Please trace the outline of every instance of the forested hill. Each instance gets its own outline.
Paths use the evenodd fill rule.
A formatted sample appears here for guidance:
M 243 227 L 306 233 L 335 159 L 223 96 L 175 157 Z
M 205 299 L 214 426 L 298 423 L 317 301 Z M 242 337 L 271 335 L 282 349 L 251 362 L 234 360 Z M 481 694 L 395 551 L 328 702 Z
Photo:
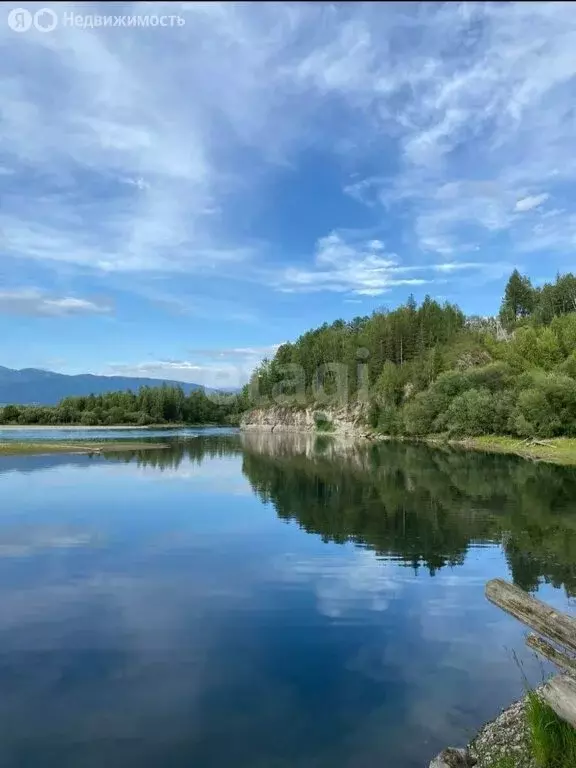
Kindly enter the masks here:
M 420 435 L 439 433 L 458 435 L 507 434 L 522 436 L 576 435 L 576 276 L 568 273 L 541 287 L 534 287 L 529 279 L 514 271 L 508 281 L 498 317 L 467 317 L 457 306 L 427 298 L 419 307 L 413 298 L 392 312 L 381 311 L 347 322 L 339 320 L 303 334 L 296 342 L 281 345 L 273 360 L 266 361 L 255 371 L 245 393 L 255 405 L 265 406 L 288 401 L 294 404 L 341 405 L 343 393 L 348 404 L 354 404 L 367 389 L 371 425 L 387 434 Z
M 137 390 L 144 386 L 157 387 L 165 383 L 172 386 L 181 386 L 185 393 L 200 389 L 200 385 L 158 380 L 157 379 L 114 376 L 101 376 L 88 374 L 70 375 L 32 368 L 17 370 L 0 366 L 0 405 L 9 403 L 53 405 L 57 403 L 65 397 L 95 395 L 118 391 Z

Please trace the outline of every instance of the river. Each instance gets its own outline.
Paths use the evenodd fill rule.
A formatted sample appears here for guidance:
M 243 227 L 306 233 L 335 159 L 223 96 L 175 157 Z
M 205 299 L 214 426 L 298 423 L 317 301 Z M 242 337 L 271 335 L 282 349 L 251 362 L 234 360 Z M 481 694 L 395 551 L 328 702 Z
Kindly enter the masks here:
M 91 455 L 1 456 L 0 461 L 0 763 L 3 768 L 191 768 L 423 768 L 443 746 L 464 744 L 478 728 L 523 691 L 523 676 L 536 683 L 546 671 L 524 648 L 522 626 L 485 601 L 484 584 L 494 576 L 512 580 L 561 609 L 573 612 L 576 592 L 576 470 L 509 457 L 405 444 L 346 444 L 330 438 L 198 429 L 185 433 L 146 433 L 146 439 L 166 441 L 166 449 Z M 88 437 L 120 437 L 116 431 Z

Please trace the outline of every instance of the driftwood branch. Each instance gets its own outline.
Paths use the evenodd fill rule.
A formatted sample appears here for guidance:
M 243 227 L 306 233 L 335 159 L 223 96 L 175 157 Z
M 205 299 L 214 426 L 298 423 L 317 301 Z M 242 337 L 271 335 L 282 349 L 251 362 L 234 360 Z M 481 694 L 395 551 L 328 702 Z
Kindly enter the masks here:
M 542 638 L 534 634 L 530 634 L 526 640 L 528 646 L 566 672 L 576 677 L 576 659 L 568 656 L 557 649 L 552 645 Z
M 549 638 L 559 645 L 576 652 L 576 620 L 554 609 L 537 599 L 529 595 L 521 589 L 500 579 L 494 579 L 486 584 L 486 595 L 488 600 L 510 614 L 535 631 Z
M 548 681 L 539 691 L 541 697 L 555 712 L 559 717 L 571 725 L 576 729 L 576 680 L 570 676 L 566 675 L 559 675 Z

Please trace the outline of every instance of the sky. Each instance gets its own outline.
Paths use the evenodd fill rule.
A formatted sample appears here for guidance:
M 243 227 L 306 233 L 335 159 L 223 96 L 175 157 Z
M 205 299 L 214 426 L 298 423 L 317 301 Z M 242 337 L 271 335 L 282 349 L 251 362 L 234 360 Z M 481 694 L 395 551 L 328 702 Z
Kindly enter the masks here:
M 468 314 L 496 313 L 508 274 L 517 266 L 538 284 L 574 267 L 576 239 L 576 3 L 199 3 L 1 4 L 0 23 L 0 366 L 46 368 L 67 373 L 142 375 L 220 386 L 240 384 L 258 361 L 313 326 L 397 306 L 411 295 L 458 303 Z M 169 15 L 184 22 L 152 26 L 91 26 L 94 15 Z M 48 6 L 56 26 L 14 30 L 8 13 L 17 7 L 33 13 Z

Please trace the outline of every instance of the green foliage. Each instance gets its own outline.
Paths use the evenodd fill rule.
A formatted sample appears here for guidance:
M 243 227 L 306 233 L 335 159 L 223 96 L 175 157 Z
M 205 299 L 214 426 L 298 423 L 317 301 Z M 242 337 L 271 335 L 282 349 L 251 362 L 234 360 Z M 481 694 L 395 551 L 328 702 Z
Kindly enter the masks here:
M 447 303 L 441 305 L 428 296 L 418 308 L 412 296 L 406 304 L 391 312 L 383 311 L 374 312 L 370 317 L 358 317 L 348 322 L 339 320 L 303 334 L 296 342 L 283 344 L 278 350 L 273 360 L 265 360 L 253 373 L 248 390 L 253 402 L 258 405 L 270 404 L 287 391 L 295 402 L 323 402 L 344 390 L 349 401 L 356 396 L 363 382 L 363 377 L 367 377 L 376 397 L 395 402 L 401 399 L 404 387 L 409 381 L 416 390 L 426 387 L 443 369 L 441 348 L 452 341 L 464 329 L 465 317 L 458 308 Z M 286 387 L 286 380 L 291 378 L 292 367 L 301 373 L 300 377 L 295 375 L 290 388 Z
M 275 403 L 279 391 L 291 393 L 290 405 L 317 404 L 325 408 L 343 387 L 350 405 L 362 391 L 364 401 L 369 400 L 368 421 L 374 429 L 390 435 L 423 436 L 432 433 L 476 436 L 496 434 L 524 437 L 576 436 L 576 277 L 570 274 L 557 277 L 555 282 L 536 290 L 528 279 L 514 270 L 506 287 L 499 318 L 465 317 L 456 306 L 440 304 L 427 297 L 419 307 L 411 296 L 407 303 L 393 311 L 380 311 L 347 323 L 341 320 L 304 333 L 294 344 L 282 344 L 273 360 L 266 361 L 256 370 L 244 394 L 261 406 Z M 281 381 L 285 371 L 294 369 L 298 371 L 288 388 Z
M 451 402 L 446 411 L 438 421 L 436 426 L 439 431 L 445 431 L 452 435 L 467 435 L 472 436 L 488 434 L 494 431 L 494 396 L 489 390 L 485 389 L 470 389 L 455 397 Z
M 396 405 L 386 404 L 380 408 L 375 426 L 381 434 L 392 435 L 399 435 L 402 431 L 402 423 L 400 410 Z
M 484 366 L 471 369 L 465 374 L 470 387 L 478 389 L 484 388 L 488 389 L 492 393 L 501 391 L 508 388 L 512 385 L 513 375 L 509 366 L 503 362 L 497 361 Z
M 122 391 L 84 397 L 69 397 L 62 400 L 56 407 L 47 407 L 8 405 L 0 409 L 0 424 L 23 424 L 100 426 L 125 425 L 147 426 L 153 424 L 187 423 L 202 424 L 224 424 L 232 422 L 239 410 L 244 409 L 245 401 L 243 395 L 208 395 L 202 390 L 193 391 L 187 397 L 181 388 L 164 385 L 160 387 L 143 387 L 138 392 Z
M 499 318 L 465 317 L 458 307 L 426 297 L 419 307 L 413 297 L 393 311 L 382 310 L 348 321 L 338 320 L 307 332 L 294 342 L 280 345 L 273 359 L 261 362 L 240 394 L 216 397 L 199 390 L 186 396 L 180 387 L 144 387 L 137 393 L 129 392 L 65 399 L 55 408 L 9 405 L 0 410 L 0 424 L 79 424 L 83 425 L 191 423 L 238 424 L 241 413 L 251 407 L 277 404 L 300 408 L 312 405 L 324 409 L 336 404 L 367 402 L 370 426 L 389 435 L 421 436 L 436 432 L 473 436 L 493 433 L 523 437 L 576 436 L 576 275 L 559 275 L 554 282 L 537 289 L 516 270 L 508 280 Z
M 391 406 L 395 406 L 399 404 L 401 400 L 405 383 L 405 379 L 402 373 L 402 369 L 394 363 L 387 360 L 384 364 L 381 372 L 376 382 L 373 396 L 384 404 Z
M 497 758 L 488 765 L 487 768 L 517 768 L 518 765 L 517 760 L 514 756 L 508 755 Z
M 518 270 L 514 270 L 506 286 L 500 312 L 500 318 L 504 327 L 512 327 L 518 319 L 528 316 L 534 311 L 537 301 L 537 295 L 528 277 L 521 276 Z
M 334 432 L 334 425 L 324 413 L 318 412 L 314 414 L 315 425 L 318 432 Z
M 414 399 L 408 402 L 403 410 L 403 419 L 404 429 L 408 435 L 423 435 L 434 431 L 438 431 L 439 427 L 436 423 L 439 418 L 449 407 L 452 400 L 465 391 L 468 386 L 468 379 L 465 373 L 458 371 L 447 371 L 440 375 L 427 390 L 416 395 Z
M 558 368 L 558 372 L 562 374 L 566 375 L 576 380 L 576 353 L 573 353 L 567 357 Z
M 573 768 L 576 764 L 576 730 L 557 716 L 555 712 L 539 697 L 537 693 L 532 691 L 528 695 L 528 701 L 526 713 L 531 750 L 539 768 Z
M 524 389 L 519 393 L 517 407 L 517 424 L 523 427 L 518 429 L 518 434 L 537 435 L 543 437 L 551 437 L 557 435 L 564 435 L 571 436 L 576 434 L 576 382 L 569 377 L 558 374 L 538 374 L 533 377 L 533 384 L 530 388 Z

